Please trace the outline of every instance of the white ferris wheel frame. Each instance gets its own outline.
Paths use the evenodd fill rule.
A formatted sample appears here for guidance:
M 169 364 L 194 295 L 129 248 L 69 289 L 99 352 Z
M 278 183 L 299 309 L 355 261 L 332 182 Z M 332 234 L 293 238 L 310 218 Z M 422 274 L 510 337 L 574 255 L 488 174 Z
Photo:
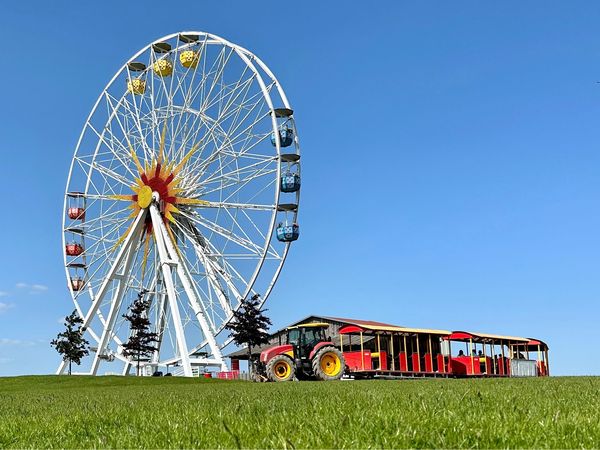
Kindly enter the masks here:
M 106 358 L 105 352 L 110 341 L 122 346 L 122 342 L 114 332 L 115 321 L 122 305 L 123 295 L 134 259 L 136 237 L 140 236 L 142 225 L 149 216 L 153 226 L 156 249 L 160 263 L 154 282 L 163 282 L 167 292 L 160 301 L 162 309 L 168 304 L 176 335 L 178 354 L 167 360 L 160 360 L 157 350 L 151 360 L 153 365 L 181 365 L 183 376 L 193 376 L 192 366 L 215 366 L 224 371 L 228 368 L 220 350 L 232 342 L 230 337 L 217 344 L 216 338 L 223 330 L 227 322 L 231 320 L 232 309 L 228 318 L 215 329 L 211 329 L 204 314 L 203 305 L 198 292 L 193 283 L 185 259 L 180 258 L 163 224 L 157 204 L 153 202 L 147 209 L 143 209 L 136 217 L 100 287 L 95 293 L 88 287 L 92 306 L 86 312 L 76 297 L 80 294 L 73 289 L 68 255 L 64 254 L 65 273 L 77 312 L 84 321 L 83 326 L 97 346 L 89 374 L 97 374 L 102 360 Z M 261 257 L 240 298 L 245 298 L 251 293 L 268 254 L 278 216 L 281 193 L 280 181 L 282 173 L 282 149 L 275 109 L 271 96 L 271 87 L 275 88 L 283 108 L 291 110 L 289 102 L 278 80 L 262 60 L 244 48 L 213 34 L 196 31 L 183 31 L 162 37 L 147 45 L 126 61 L 107 84 L 93 106 L 79 137 L 67 180 L 63 211 L 63 250 L 67 244 L 68 220 L 64 214 L 67 209 L 72 178 L 77 156 L 88 127 L 101 102 L 109 96 L 108 91 L 113 84 L 128 71 L 128 65 L 149 50 L 153 45 L 186 35 L 196 35 L 203 40 L 203 45 L 217 44 L 232 49 L 252 72 L 271 114 L 271 126 L 275 139 L 276 176 L 274 201 L 269 228 L 265 235 L 265 243 L 261 251 Z M 176 273 L 205 337 L 203 342 L 188 344 L 179 315 L 178 297 L 182 296 L 175 291 L 172 273 Z M 291 242 L 285 242 L 276 268 L 261 298 L 261 305 L 267 300 L 279 276 L 288 253 Z M 116 284 L 107 317 L 98 311 L 110 286 Z M 131 359 L 118 353 L 110 355 L 126 363 L 122 372 L 127 374 L 132 364 Z M 199 262 L 206 268 L 207 278 L 216 277 L 211 263 L 206 257 Z M 116 116 L 121 103 L 127 95 L 126 90 L 107 120 L 107 125 Z M 84 192 L 85 196 L 92 182 L 93 166 L 90 166 Z M 207 346 L 212 357 L 197 357 L 194 353 Z M 105 131 L 103 129 L 94 152 L 94 162 L 101 146 Z M 299 191 L 295 193 L 296 208 L 293 212 L 294 223 L 298 215 Z M 100 334 L 90 326 L 97 319 L 103 327 Z M 294 153 L 300 155 L 297 132 L 294 136 Z M 57 369 L 58 374 L 64 373 L 67 365 L 64 360 Z M 260 70 L 271 80 L 268 89 Z M 177 50 L 182 50 L 193 45 L 189 43 L 177 46 Z M 196 249 L 199 258 L 203 250 Z M 166 320 L 163 313 L 162 322 Z

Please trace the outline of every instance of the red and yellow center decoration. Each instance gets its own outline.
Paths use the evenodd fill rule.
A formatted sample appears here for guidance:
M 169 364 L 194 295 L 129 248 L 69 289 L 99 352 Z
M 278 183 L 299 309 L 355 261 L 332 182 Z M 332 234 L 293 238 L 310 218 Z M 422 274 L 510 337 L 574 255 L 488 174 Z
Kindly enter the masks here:
M 112 199 L 132 202 L 128 207 L 133 210 L 128 218 L 132 219 L 138 215 L 140 211 L 147 208 L 152 204 L 154 193 L 159 195 L 161 209 L 160 211 L 169 234 L 174 242 L 169 222 L 175 223 L 174 214 L 181 213 L 176 205 L 205 205 L 210 203 L 199 199 L 182 197 L 180 184 L 183 179 L 180 175 L 187 162 L 199 148 L 199 144 L 194 145 L 177 164 L 165 160 L 164 152 L 166 129 L 166 123 L 162 132 L 158 154 L 155 158 L 142 164 L 128 139 L 131 156 L 139 174 L 131 188 L 133 195 L 111 195 Z M 147 255 L 147 249 L 152 230 L 152 222 L 148 214 L 145 224 L 145 245 L 144 260 Z M 133 224 L 133 221 L 130 226 L 115 244 L 115 248 L 122 243 L 128 234 Z

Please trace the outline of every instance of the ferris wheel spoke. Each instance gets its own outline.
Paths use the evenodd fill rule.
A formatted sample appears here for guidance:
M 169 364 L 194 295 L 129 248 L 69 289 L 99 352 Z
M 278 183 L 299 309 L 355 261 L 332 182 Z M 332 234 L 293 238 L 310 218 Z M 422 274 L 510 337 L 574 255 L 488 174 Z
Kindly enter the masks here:
M 222 192 L 226 188 L 233 186 L 238 186 L 234 191 L 228 193 L 227 197 L 222 200 L 227 201 L 238 194 L 242 189 L 246 188 L 251 181 L 260 177 L 277 172 L 277 169 L 270 169 L 272 170 L 258 172 L 253 176 L 245 179 L 241 179 L 236 181 L 231 181 L 225 185 L 224 183 L 219 187 L 214 188 L 210 190 L 200 191 L 201 195 L 205 197 L 215 192 Z M 266 185 L 259 190 L 250 198 L 246 201 L 250 202 L 273 184 L 273 180 L 269 180 Z
M 195 214 L 188 214 L 182 211 L 182 215 L 186 217 L 193 222 L 209 230 L 218 234 L 232 242 L 247 249 L 251 252 L 258 255 L 262 249 L 254 244 L 254 243 L 238 236 L 229 230 L 224 228 L 202 216 Z
M 238 143 L 238 138 L 244 134 L 252 134 L 248 132 L 253 129 L 257 124 L 263 121 L 268 115 L 270 111 L 269 110 L 263 111 L 266 105 L 258 92 L 248 99 L 245 98 L 235 111 L 235 114 L 227 131 L 227 135 L 230 141 L 233 145 Z M 250 119 L 253 113 L 255 113 L 254 119 Z M 247 124 L 245 128 L 240 128 L 245 124 Z M 242 111 L 245 111 L 244 115 L 241 115 Z M 250 102 L 255 99 L 257 101 Z
M 242 283 L 248 286 L 250 285 L 249 280 L 246 280 L 235 268 L 231 263 L 224 259 L 223 261 L 224 265 L 224 269 L 226 273 L 228 273 L 231 279 L 236 278 L 242 282 L 240 283 Z M 257 294 L 253 287 L 250 292 L 252 295 Z
M 233 280 L 235 279 L 239 280 L 242 286 L 248 286 L 249 282 L 236 270 L 232 264 L 228 263 L 227 259 L 224 254 L 219 252 L 209 240 L 206 240 L 207 254 L 214 259 L 214 256 L 220 257 L 222 264 L 218 269 L 217 273 L 219 273 L 227 284 L 233 284 Z M 246 255 L 246 257 L 251 259 L 258 260 L 262 258 L 258 255 Z M 253 295 L 257 292 L 252 291 Z M 241 294 L 239 298 L 242 298 Z M 210 253 L 207 251 L 210 250 Z
M 212 201 L 197 200 L 197 202 L 190 202 L 189 205 L 193 207 L 202 208 L 217 208 L 240 209 L 260 210 L 267 211 L 274 211 L 277 207 L 274 205 L 243 203 L 214 202 Z M 181 204 L 187 204 L 184 200 Z M 189 200 L 195 200 L 194 198 Z
M 112 211 L 113 207 L 122 205 L 122 203 L 114 202 L 109 204 L 108 208 L 103 205 L 102 214 L 98 217 L 92 217 L 87 219 L 83 225 L 86 234 L 92 233 L 102 228 L 103 223 L 123 222 L 126 221 L 132 210 L 129 205 Z M 88 211 L 93 210 L 97 203 L 97 199 L 87 205 Z M 106 197 L 107 201 L 110 198 Z M 90 198 L 87 195 L 86 198 Z
M 99 218 L 93 218 L 87 221 L 86 222 L 84 228 L 86 236 L 94 236 L 94 233 L 102 231 L 106 227 L 106 223 L 120 226 L 124 224 L 128 221 L 127 217 L 129 217 L 131 210 L 130 208 L 126 207 L 112 212 L 103 212 L 104 220 L 102 220 Z M 124 216 L 125 213 L 128 216 Z
M 223 110 L 215 120 L 215 125 L 213 125 L 211 129 L 208 130 L 207 134 L 212 135 L 217 124 L 226 120 L 231 116 L 239 115 L 239 112 L 243 109 L 243 105 L 241 105 L 236 109 L 232 109 L 229 107 Z M 252 107 L 246 109 L 249 110 L 245 116 L 244 115 L 244 120 L 249 116 L 256 107 L 258 105 L 262 103 L 263 99 L 259 98 Z M 208 161 L 214 160 L 216 154 L 219 150 L 221 146 L 217 145 L 216 147 L 217 151 L 207 157 Z M 234 126 L 235 122 L 233 122 L 230 127 L 229 133 L 225 135 L 229 136 L 232 127 Z M 254 124 L 250 124 L 246 129 L 251 129 Z M 260 118 L 254 121 L 258 122 L 262 119 Z M 204 148 L 202 148 L 200 153 L 203 153 Z M 199 169 L 193 168 L 191 170 L 197 170 Z M 233 139 L 227 139 L 231 141 Z
M 134 178 L 135 176 L 131 170 L 127 162 L 124 158 L 128 156 L 128 150 L 122 151 L 120 154 L 115 148 L 115 144 L 118 148 L 125 149 L 119 141 L 115 139 L 111 129 L 109 125 L 106 126 L 103 133 L 99 133 L 95 128 L 95 127 L 89 124 L 90 129 L 97 135 L 100 140 L 104 145 L 114 156 L 120 163 L 120 166 L 127 170 Z M 107 141 L 104 135 L 104 131 L 110 136 L 110 141 Z M 111 171 L 115 174 L 117 172 Z
M 174 248 L 182 261 L 183 272 L 189 283 L 190 287 L 193 291 L 197 302 L 197 307 L 192 308 L 197 316 L 200 310 L 203 314 L 211 309 L 206 304 L 203 299 L 203 297 L 198 290 L 198 286 L 194 281 L 193 272 L 196 267 L 196 274 L 200 273 L 196 265 L 186 255 L 185 249 L 180 245 L 173 243 Z M 209 327 L 213 333 L 216 333 L 216 326 L 209 316 L 205 315 L 209 323 Z M 174 224 L 183 232 L 179 223 Z M 171 236 L 171 242 L 174 240 Z
M 202 198 L 208 198 L 210 194 L 227 192 L 227 196 L 224 200 L 228 200 L 233 198 L 248 187 L 251 182 L 255 180 L 259 181 L 268 175 L 272 175 L 277 173 L 277 168 L 262 167 L 253 170 L 237 172 L 235 176 L 230 177 L 225 174 L 208 182 L 197 180 L 190 184 L 190 189 Z M 238 186 L 238 188 L 229 193 L 229 188 Z
M 255 180 L 259 180 L 269 175 L 277 173 L 277 169 L 273 167 L 273 169 L 257 171 L 250 176 L 236 180 L 235 179 L 226 181 L 221 179 L 221 184 L 209 189 L 205 186 L 199 185 L 198 190 L 199 194 L 204 198 L 208 197 L 211 194 L 224 192 L 225 191 L 232 187 L 236 187 L 236 189 L 230 192 L 227 192 L 227 197 L 223 200 L 228 200 L 237 195 L 245 189 Z M 266 188 L 273 184 L 273 180 L 267 180 Z M 216 183 L 211 183 L 212 185 Z
M 137 95 L 131 95 L 131 101 L 128 100 L 127 95 L 124 100 L 123 103 L 125 110 L 122 114 L 125 116 L 125 112 L 129 115 L 134 124 L 134 128 L 136 129 L 139 134 L 140 140 L 141 143 L 145 144 L 145 134 L 143 131 L 141 121 L 141 111 L 143 100 L 143 96 L 140 100 L 140 104 L 138 107 L 137 99 Z M 148 152 L 149 148 L 145 145 L 141 145 L 144 152 L 145 158 L 148 158 Z M 131 76 L 128 72 L 128 81 L 131 81 Z
M 125 219 L 112 221 L 108 220 L 104 222 L 104 227 L 98 230 L 97 228 L 86 231 L 85 235 L 86 241 L 90 240 L 94 243 L 86 249 L 86 252 L 92 252 L 94 246 L 102 245 L 107 243 L 114 247 L 118 242 L 124 240 L 133 226 L 133 222 Z M 124 229 L 127 230 L 121 234 L 120 231 Z M 127 226 L 128 222 L 130 226 Z
M 144 137 L 145 135 L 141 127 L 141 124 L 138 117 L 132 115 L 131 109 L 129 107 L 130 104 L 125 96 L 119 100 L 117 106 L 124 105 L 124 109 L 116 108 L 110 100 L 109 102 L 110 106 L 113 110 L 114 117 L 118 124 L 127 145 L 126 148 L 116 137 L 116 141 L 123 151 L 125 158 L 130 159 L 132 155 L 136 153 L 129 136 L 132 130 L 136 130 L 140 137 L 139 142 L 140 143 L 145 156 L 147 159 L 149 150 L 146 145 Z M 133 123 L 133 128 L 127 128 L 121 121 L 121 116 L 127 125 L 131 120 Z M 106 130 L 113 136 L 114 136 L 111 129 Z M 132 173 L 135 179 L 136 175 Z M 133 137 L 135 142 L 135 134 Z
M 224 179 L 231 180 L 237 180 L 242 175 L 247 174 L 245 173 L 253 174 L 262 169 L 262 166 L 276 164 L 277 158 L 270 156 L 259 159 L 260 160 L 244 166 L 238 167 L 228 172 L 219 172 L 204 179 L 201 183 L 205 184 L 219 182 Z M 232 157 L 232 159 L 228 165 L 233 164 L 233 162 L 239 163 L 239 159 L 238 155 L 227 155 Z
M 193 231 L 193 236 L 186 230 L 182 230 L 184 235 L 192 246 L 192 251 L 198 256 L 199 260 L 203 267 L 209 289 L 207 294 L 210 298 L 210 289 L 215 292 L 226 316 L 229 317 L 231 313 L 232 303 L 230 296 L 226 293 L 219 280 L 222 279 L 237 303 L 241 297 L 239 290 L 232 281 L 231 278 L 219 264 L 215 258 L 215 253 L 210 252 L 205 247 L 208 243 L 195 227 L 188 222 L 189 231 Z M 213 306 L 212 311 L 215 311 Z
M 194 237 L 190 236 L 185 228 L 178 226 L 182 233 L 191 243 L 200 261 L 204 268 L 211 287 L 216 294 L 223 310 L 228 318 L 232 313 L 231 302 L 227 294 L 222 287 L 216 274 L 218 273 L 222 275 L 224 272 L 206 251 L 202 244 L 205 240 L 196 228 L 191 224 L 187 224 L 199 235 Z M 234 296 L 236 301 L 240 299 L 241 295 L 233 283 L 224 278 L 225 281 L 230 291 Z
M 88 258 L 88 266 L 92 266 L 98 261 L 102 259 L 106 260 L 110 260 L 107 256 L 104 250 L 97 251 L 97 249 L 102 249 L 107 243 L 111 245 L 113 250 L 115 249 L 115 245 L 119 240 L 123 241 L 127 238 L 135 222 L 130 224 L 125 233 L 121 234 L 121 238 L 117 233 L 125 227 L 127 220 L 120 220 L 115 222 L 105 221 L 104 226 L 105 227 L 88 229 L 86 224 L 85 240 L 87 243 L 92 242 L 91 245 L 86 245 L 86 247 L 83 254 Z M 110 237 L 116 235 L 113 239 Z
M 268 117 L 269 113 L 266 112 L 260 116 L 260 108 L 254 121 L 244 127 L 241 131 L 239 127 L 243 126 L 247 118 L 253 113 L 257 106 L 264 104 L 259 100 L 249 107 L 246 113 L 237 126 L 235 121 L 230 126 L 229 130 L 227 130 L 228 142 L 236 142 L 237 138 L 253 129 L 255 125 L 259 123 L 263 120 Z M 220 150 L 222 146 L 218 146 L 215 152 L 207 157 L 206 161 L 202 161 L 202 163 L 198 168 L 194 168 L 194 170 L 201 170 L 213 161 L 216 155 Z M 219 118 L 222 122 L 223 121 L 229 118 L 227 114 L 225 114 Z M 239 107 L 238 110 L 233 110 L 229 112 L 229 115 L 233 115 L 241 110 Z M 212 132 L 212 129 L 208 131 Z
M 277 173 L 277 167 L 274 167 L 263 165 L 264 166 L 248 172 L 247 177 L 220 177 L 214 179 L 209 183 L 198 181 L 193 185 L 192 185 L 197 192 L 204 197 L 215 192 L 221 192 L 232 186 L 237 186 L 237 189 L 230 195 L 235 195 L 247 186 L 253 180 Z M 207 186 L 215 186 L 208 189 Z M 245 173 L 241 172 L 237 175 Z
M 110 180 L 117 181 L 122 186 L 129 187 L 131 183 L 120 175 L 108 170 L 97 161 L 89 162 L 79 159 L 78 163 L 85 168 L 83 169 L 91 172 L 95 171 L 94 175 L 99 175 L 104 183 L 108 184 Z M 97 186 L 91 176 L 87 181 L 92 185 L 93 189 L 97 192 L 102 191 Z M 113 187 L 110 187 L 113 193 L 115 192 Z
M 270 110 L 258 92 L 249 98 L 245 98 L 243 102 L 237 110 L 238 113 L 245 109 L 246 113 L 240 119 L 239 116 L 231 123 L 227 133 L 227 134 L 234 143 L 241 133 L 244 133 L 251 129 L 265 118 L 270 115 Z M 256 115 L 250 124 L 245 127 L 247 128 L 240 129 L 247 121 L 254 112 Z M 261 110 L 263 107 L 267 107 L 266 111 Z M 258 106 L 262 107 L 256 110 Z
M 125 188 L 129 189 L 130 187 L 120 182 L 120 179 L 118 184 L 112 185 L 113 179 L 105 174 L 100 170 L 94 171 L 94 164 L 88 164 L 88 167 L 84 168 L 84 171 L 95 172 L 88 177 L 86 189 L 88 193 L 91 192 L 105 192 L 108 194 L 115 194 L 118 192 L 114 189 L 119 189 L 119 193 Z M 98 185 L 102 185 L 106 188 L 103 191 Z
M 247 212 L 245 210 L 241 210 L 242 214 L 246 217 L 247 221 L 251 224 L 255 231 L 260 235 L 262 239 L 267 240 L 267 236 L 266 236 L 249 216 Z M 270 254 L 272 258 L 273 257 L 278 258 L 280 257 L 276 250 L 270 242 L 269 241 L 268 247 L 267 254 Z
M 248 234 L 244 228 L 240 224 L 237 219 L 237 214 L 232 214 L 230 210 L 228 208 L 224 208 L 225 213 L 229 216 L 230 220 L 230 221 L 233 225 L 232 229 L 235 228 L 237 229 L 239 234 L 246 240 L 250 242 L 254 242 L 253 241 Z
M 154 127 L 154 114 L 150 112 L 150 119 L 141 111 L 146 110 L 153 111 L 146 95 L 139 97 L 139 106 L 135 95 L 131 103 L 135 109 L 127 108 L 128 113 L 132 116 L 138 130 L 139 136 L 140 146 L 143 150 L 145 160 L 150 160 L 152 157 L 152 151 L 150 147 L 147 143 L 148 137 L 152 136 L 152 132 Z
M 123 227 L 114 225 L 112 229 L 106 232 L 106 234 L 90 235 L 86 235 L 86 249 L 83 251 L 88 261 L 87 266 L 91 268 L 95 265 L 104 262 L 110 263 L 112 261 L 112 257 L 111 253 L 118 249 L 118 244 L 122 243 L 130 230 L 130 228 Z M 122 234 L 118 231 L 124 229 L 126 228 L 126 232 Z
M 225 155 L 232 157 L 236 160 L 243 158 L 244 160 L 248 159 L 249 160 L 255 159 L 256 160 L 278 160 L 278 157 L 271 154 L 266 154 L 250 153 L 250 151 L 264 143 L 270 135 L 269 133 L 261 133 L 253 135 L 254 139 L 248 139 L 248 136 L 242 138 L 240 135 L 240 140 L 232 141 L 231 144 L 231 150 L 225 149 L 221 152 Z M 240 147 L 239 150 L 236 151 L 236 147 Z
M 123 186 L 130 187 L 133 183 L 132 181 L 113 171 L 96 163 L 92 163 L 92 168 L 103 175 L 108 177 L 115 181 L 120 182 Z
M 256 78 L 256 74 L 251 73 L 249 78 L 243 79 L 246 76 L 247 68 L 235 83 L 232 83 L 228 93 L 214 99 L 213 102 L 205 105 L 204 109 L 209 110 L 214 106 L 219 105 L 218 112 L 218 119 L 225 117 L 227 112 L 230 111 L 236 100 L 237 100 L 243 95 L 242 99 L 245 99 L 249 90 L 252 86 Z M 229 97 L 225 104 L 223 105 L 223 100 L 227 97 Z M 226 89 L 221 89 L 220 92 L 224 93 Z M 239 111 L 239 106 L 235 111 Z
M 271 161 L 278 162 L 280 158 L 277 156 L 269 155 L 265 154 L 249 153 L 245 151 L 242 153 L 238 153 L 234 151 L 224 150 L 223 154 L 235 159 L 252 160 L 263 162 Z M 258 142 L 258 141 L 251 145 L 254 146 L 258 145 L 262 143 L 262 141 Z M 264 140 L 266 136 L 265 136 L 260 139 Z
M 189 69 L 187 69 L 184 73 L 180 75 L 178 82 L 178 87 L 181 91 L 184 100 L 182 106 L 177 108 L 179 113 L 179 117 L 176 126 L 172 128 L 171 139 L 174 143 L 177 137 L 181 134 L 183 129 L 188 123 L 191 115 L 186 113 L 191 110 L 195 98 L 194 91 L 185 87 L 185 82 Z M 192 71 L 192 79 L 189 86 L 193 86 L 193 82 L 197 71 Z M 192 124 L 192 128 L 195 128 L 195 120 Z M 174 153 L 172 158 L 176 158 L 178 155 Z M 194 118 L 197 119 L 199 115 L 197 113 Z M 177 70 L 175 72 L 177 75 Z
M 206 59 L 203 57 L 206 52 L 206 46 L 201 44 L 200 49 L 199 60 L 203 61 L 203 68 L 202 73 L 200 76 L 200 81 L 195 89 L 190 90 L 188 89 L 189 92 L 187 98 L 187 105 L 191 106 L 197 97 L 202 93 L 205 86 L 205 82 L 208 77 L 206 74 Z M 213 69 L 217 64 L 217 60 L 213 64 Z M 197 70 L 193 72 L 195 77 L 197 71 Z M 190 83 L 190 86 L 193 86 L 193 83 Z
M 208 325 L 210 331 L 214 336 L 218 331 L 215 320 L 211 313 L 215 308 L 210 292 L 208 293 L 202 289 L 198 282 L 198 279 L 201 275 L 198 269 L 194 272 L 189 268 L 194 265 L 185 254 L 183 251 L 181 257 L 183 261 L 183 268 L 197 298 L 198 307 L 191 307 L 195 318 L 200 314 L 204 317 Z M 200 331 L 204 334 L 206 330 L 202 327 L 202 323 L 199 323 L 200 327 Z M 190 316 L 190 321 L 193 321 Z
M 226 66 L 234 52 L 234 48 L 229 48 L 229 51 L 226 57 L 224 56 L 227 52 L 228 47 L 224 45 L 217 60 L 218 66 L 212 78 L 212 81 L 208 93 L 204 92 L 203 100 L 201 104 L 201 110 L 205 110 L 214 89 L 217 85 L 219 80 L 223 75 Z

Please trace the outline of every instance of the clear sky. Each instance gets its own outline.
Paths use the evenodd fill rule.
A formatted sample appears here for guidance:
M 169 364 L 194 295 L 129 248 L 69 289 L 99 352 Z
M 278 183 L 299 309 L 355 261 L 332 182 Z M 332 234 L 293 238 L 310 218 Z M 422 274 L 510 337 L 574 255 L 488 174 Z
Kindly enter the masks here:
M 73 310 L 62 268 L 61 224 L 64 187 L 75 144 L 86 117 L 103 87 L 125 60 L 150 41 L 180 30 L 206 30 L 242 45 L 260 56 L 279 77 L 293 106 L 302 144 L 303 168 L 300 241 L 295 243 L 267 308 L 276 328 L 313 313 L 377 320 L 403 325 L 478 331 L 538 337 L 549 343 L 553 374 L 600 374 L 600 358 L 594 357 L 600 311 L 600 176 L 598 124 L 600 117 L 600 5 L 596 2 L 520 1 L 490 2 L 320 2 L 231 1 L 213 2 L 26 2 L 4 3 L 0 17 L 2 107 L 0 111 L 0 144 L 3 201 L 0 240 L 3 255 L 0 274 L 0 375 L 54 372 L 60 359 L 47 343 L 62 328 L 57 320 Z

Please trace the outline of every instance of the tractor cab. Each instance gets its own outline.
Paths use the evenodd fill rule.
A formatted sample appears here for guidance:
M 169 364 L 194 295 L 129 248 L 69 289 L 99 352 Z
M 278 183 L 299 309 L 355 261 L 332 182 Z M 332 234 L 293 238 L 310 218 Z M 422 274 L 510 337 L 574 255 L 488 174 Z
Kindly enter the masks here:
M 297 358 L 304 359 L 309 358 L 311 352 L 318 343 L 327 341 L 325 334 L 325 330 L 330 326 L 326 323 L 307 323 L 287 328 L 287 344 L 294 346 L 294 352 Z
M 267 376 L 273 381 L 288 381 L 295 378 L 314 378 L 322 380 L 337 380 L 342 376 L 345 369 L 345 363 L 343 355 L 326 336 L 326 330 L 330 324 L 317 322 L 319 323 L 306 323 L 293 326 L 286 329 L 286 344 L 267 349 L 262 352 L 260 358 L 261 362 L 265 364 Z

